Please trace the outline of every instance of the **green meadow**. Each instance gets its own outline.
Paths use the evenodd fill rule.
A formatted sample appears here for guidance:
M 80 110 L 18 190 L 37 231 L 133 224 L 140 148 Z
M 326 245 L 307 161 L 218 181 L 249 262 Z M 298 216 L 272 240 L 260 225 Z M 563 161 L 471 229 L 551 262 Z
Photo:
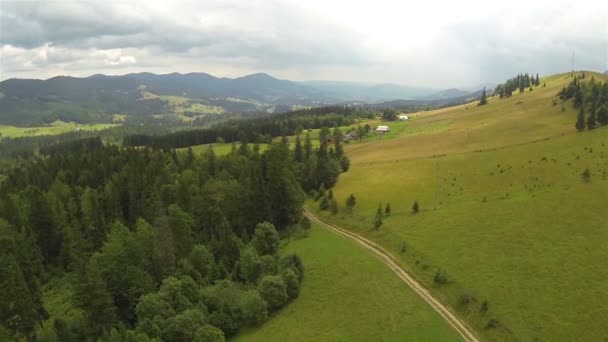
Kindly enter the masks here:
M 55 135 L 78 131 L 78 130 L 89 131 L 101 130 L 117 126 L 119 124 L 79 124 L 72 122 L 56 121 L 48 125 L 33 127 L 19 127 L 7 125 L 0 125 L 0 139 L 6 137 L 16 138 L 17 137 L 26 137 L 46 135 Z
M 379 242 L 398 256 L 406 268 L 488 340 L 600 341 L 608 338 L 608 279 L 606 271 L 608 256 L 608 225 L 605 214 L 608 197 L 608 126 L 578 133 L 573 129 L 577 114 L 570 101 L 562 106 L 555 94 L 572 79 L 569 74 L 563 74 L 542 79 L 547 84 L 506 99 L 490 98 L 488 106 L 479 106 L 475 103 L 415 114 L 413 120 L 396 124 L 406 126 L 391 139 L 372 139 L 345 146 L 352 163 L 350 171 L 341 175 L 333 193 L 341 206 L 338 214 L 320 213 L 335 223 Z M 392 214 L 385 216 L 380 230 L 373 230 L 373 220 L 379 205 L 384 209 L 389 202 Z M 353 214 L 346 212 L 344 202 L 352 192 L 358 198 Z M 410 209 L 416 199 L 422 211 L 414 215 Z M 605 80 L 606 76 L 587 72 L 587 77 Z M 586 168 L 591 173 L 589 178 L 581 177 Z
M 348 240 L 313 224 L 308 237 L 293 240 L 283 248 L 283 253 L 296 253 L 301 256 L 305 263 L 305 276 L 299 297 L 261 326 L 244 331 L 233 340 L 238 341 L 438 341 L 456 341 L 460 338 L 436 312 L 410 289 L 378 259 L 353 241 Z

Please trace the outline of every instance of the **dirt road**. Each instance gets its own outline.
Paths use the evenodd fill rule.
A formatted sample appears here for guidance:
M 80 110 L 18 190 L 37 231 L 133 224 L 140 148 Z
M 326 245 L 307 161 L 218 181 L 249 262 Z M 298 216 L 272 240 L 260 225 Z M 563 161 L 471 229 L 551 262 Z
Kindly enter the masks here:
M 476 342 L 480 341 L 468 326 L 446 307 L 431 295 L 432 294 L 410 275 L 396 262 L 396 258 L 379 245 L 367 239 L 347 230 L 321 220 L 305 208 L 305 216 L 314 222 L 335 233 L 355 241 L 373 253 L 401 279 L 409 286 L 450 324 L 462 337 L 465 341 Z

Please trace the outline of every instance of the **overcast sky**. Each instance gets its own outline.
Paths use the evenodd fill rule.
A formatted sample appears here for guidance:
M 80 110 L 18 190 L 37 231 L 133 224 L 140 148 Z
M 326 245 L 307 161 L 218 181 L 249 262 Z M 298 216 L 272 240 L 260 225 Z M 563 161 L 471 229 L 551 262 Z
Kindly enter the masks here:
M 608 30 L 608 0 L 562 2 L 558 0 L 458 1 L 417 0 L 413 1 L 250 0 L 146 1 L 0 1 L 0 78 L 47 78 L 57 75 L 85 76 L 97 73 L 116 74 L 144 71 L 160 73 L 181 72 L 206 72 L 218 76 L 234 77 L 256 72 L 266 72 L 276 77 L 294 80 L 340 80 L 396 83 L 431 87 L 472 86 L 485 82 L 499 82 L 519 72 L 547 74 L 570 70 L 573 51 L 576 69 L 607 70 Z

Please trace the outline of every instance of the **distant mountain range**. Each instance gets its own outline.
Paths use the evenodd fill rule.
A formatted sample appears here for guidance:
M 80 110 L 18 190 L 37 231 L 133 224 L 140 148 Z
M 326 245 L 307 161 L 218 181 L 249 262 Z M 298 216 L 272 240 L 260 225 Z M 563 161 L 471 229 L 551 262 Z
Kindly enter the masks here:
M 82 122 L 110 122 L 115 114 L 124 114 L 128 116 L 155 117 L 172 116 L 187 119 L 214 114 L 255 111 L 270 112 L 295 108 L 354 102 L 373 103 L 400 99 L 405 100 L 433 101 L 466 96 L 472 92 L 450 88 L 444 91 L 391 84 L 371 84 L 348 82 L 319 81 L 297 82 L 277 79 L 267 74 L 259 73 L 237 78 L 219 78 L 206 73 L 169 74 L 135 73 L 118 76 L 108 76 L 99 74 L 82 78 L 59 76 L 45 80 L 29 79 L 11 79 L 0 82 L 0 124 L 31 125 L 58 120 Z

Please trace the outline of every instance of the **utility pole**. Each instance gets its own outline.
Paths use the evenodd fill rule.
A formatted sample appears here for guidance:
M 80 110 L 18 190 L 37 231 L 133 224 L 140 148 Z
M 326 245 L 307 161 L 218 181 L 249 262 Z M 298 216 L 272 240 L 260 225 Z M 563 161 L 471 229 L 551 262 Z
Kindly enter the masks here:
M 574 50 L 572 53 L 572 59 L 571 64 L 572 62 L 571 66 L 572 65 L 571 71 L 572 69 L 572 74 L 574 74 Z

